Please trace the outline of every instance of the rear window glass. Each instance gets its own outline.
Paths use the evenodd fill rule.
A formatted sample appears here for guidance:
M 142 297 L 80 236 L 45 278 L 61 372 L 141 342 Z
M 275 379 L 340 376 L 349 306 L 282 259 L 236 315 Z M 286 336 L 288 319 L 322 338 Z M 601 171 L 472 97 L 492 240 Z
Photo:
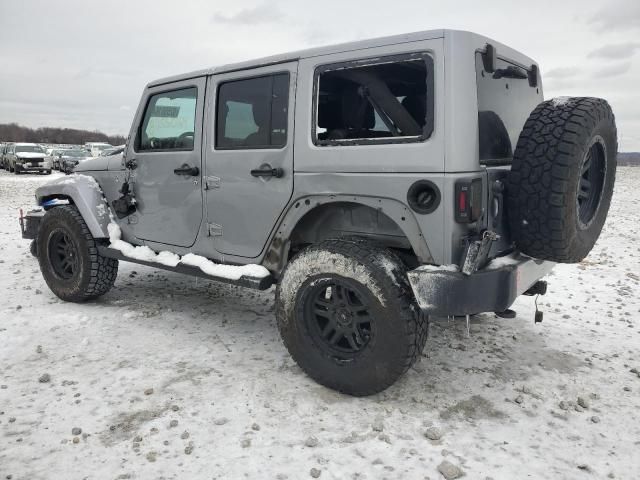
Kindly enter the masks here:
M 485 71 L 481 52 L 477 52 L 475 61 L 476 66 L 478 117 L 479 156 L 481 164 L 510 164 L 521 131 L 530 113 L 542 99 L 538 87 L 531 87 L 527 78 L 493 78 L 500 76 Z M 495 65 L 496 70 L 517 66 L 498 57 Z M 519 72 L 526 73 L 524 69 L 518 67 Z
M 316 145 L 334 145 L 402 141 L 421 141 L 429 136 L 433 128 L 433 61 L 427 54 L 408 54 L 398 56 L 367 59 L 320 67 L 316 72 L 316 104 L 314 134 Z

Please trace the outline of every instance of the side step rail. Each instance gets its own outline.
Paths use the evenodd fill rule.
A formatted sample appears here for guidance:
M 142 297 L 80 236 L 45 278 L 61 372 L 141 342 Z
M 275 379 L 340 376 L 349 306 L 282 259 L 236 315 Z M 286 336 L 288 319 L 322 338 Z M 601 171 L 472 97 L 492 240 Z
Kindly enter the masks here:
M 113 249 L 106 246 L 98 246 L 98 251 L 102 256 L 128 262 L 179 273 L 189 275 L 238 286 L 260 290 L 265 290 L 271 287 L 275 283 L 274 279 L 271 275 L 260 278 L 243 276 L 237 280 L 234 280 L 222 277 L 213 276 L 203 272 L 200 268 L 188 265 L 180 264 L 174 267 L 169 266 L 158 263 L 144 261 L 124 256 L 119 250 Z

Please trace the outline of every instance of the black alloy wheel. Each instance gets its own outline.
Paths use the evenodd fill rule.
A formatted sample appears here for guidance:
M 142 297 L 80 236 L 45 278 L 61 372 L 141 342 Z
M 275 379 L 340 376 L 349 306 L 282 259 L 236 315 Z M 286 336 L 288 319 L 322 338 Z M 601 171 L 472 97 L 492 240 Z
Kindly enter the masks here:
M 606 171 L 606 160 L 603 140 L 599 136 L 594 138 L 592 145 L 585 154 L 581 170 L 581 174 L 579 181 L 577 200 L 576 206 L 578 211 L 579 226 L 583 229 L 589 226 L 595 215 L 598 209 L 602 196 Z
M 48 246 L 49 256 L 54 273 L 62 279 L 67 280 L 73 277 L 78 270 L 79 265 L 78 260 L 79 260 L 78 249 L 68 233 L 61 229 L 53 231 L 49 239 Z
M 332 278 L 320 281 L 307 292 L 305 303 L 305 319 L 309 332 L 316 343 L 326 354 L 338 360 L 348 360 L 363 350 L 371 340 L 374 328 L 374 321 L 367 300 L 367 296 L 354 282 L 347 279 Z

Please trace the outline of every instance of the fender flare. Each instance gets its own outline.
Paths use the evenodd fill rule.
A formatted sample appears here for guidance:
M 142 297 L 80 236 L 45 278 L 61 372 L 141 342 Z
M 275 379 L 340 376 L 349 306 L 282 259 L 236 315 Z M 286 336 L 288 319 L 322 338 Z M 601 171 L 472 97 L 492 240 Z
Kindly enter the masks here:
M 107 227 L 111 220 L 111 215 L 109 207 L 106 201 L 101 187 L 94 177 L 78 174 L 72 175 L 53 180 L 37 188 L 35 193 L 37 204 L 41 206 L 49 200 L 56 199 L 67 199 L 78 209 L 94 238 L 109 238 Z
M 273 272 L 281 272 L 287 262 L 287 256 L 290 244 L 289 239 L 291 234 L 301 220 L 315 208 L 332 203 L 346 203 L 357 204 L 379 210 L 392 220 L 405 235 L 419 260 L 423 263 L 428 263 L 433 260 L 425 238 L 417 220 L 408 206 L 397 200 L 388 198 L 356 195 L 329 194 L 331 195 L 312 195 L 299 197 L 290 203 L 288 208 L 280 220 L 274 233 L 268 244 L 267 250 L 262 264 Z

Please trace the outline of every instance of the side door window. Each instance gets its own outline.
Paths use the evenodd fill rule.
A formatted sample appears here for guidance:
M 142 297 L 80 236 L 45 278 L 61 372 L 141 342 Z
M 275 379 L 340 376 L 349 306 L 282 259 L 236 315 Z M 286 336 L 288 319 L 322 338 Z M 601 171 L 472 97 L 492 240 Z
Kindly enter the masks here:
M 191 151 L 194 147 L 195 121 L 196 116 L 197 90 L 196 86 L 182 89 L 155 94 L 149 99 L 137 138 L 138 140 L 137 151 L 168 151 L 172 150 Z
M 216 122 L 216 130 L 215 147 L 220 150 L 229 149 L 283 148 L 286 144 L 287 132 L 289 73 L 279 73 L 279 74 L 225 82 L 218 87 Z

